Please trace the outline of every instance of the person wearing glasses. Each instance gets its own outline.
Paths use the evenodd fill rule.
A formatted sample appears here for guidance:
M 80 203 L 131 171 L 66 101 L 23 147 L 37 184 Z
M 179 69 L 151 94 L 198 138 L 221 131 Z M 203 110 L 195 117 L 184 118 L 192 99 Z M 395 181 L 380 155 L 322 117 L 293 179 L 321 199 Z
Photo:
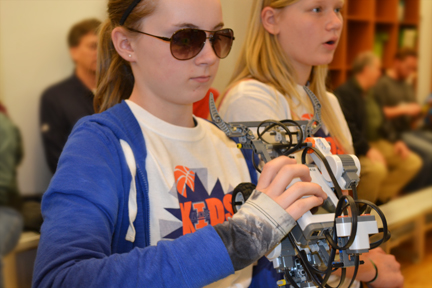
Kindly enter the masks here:
M 126 1 L 110 0 L 108 4 L 108 17 L 100 30 L 98 50 L 98 82 L 95 103 L 97 114 L 84 118 L 77 123 L 61 155 L 57 170 L 43 199 L 42 208 L 44 219 L 34 272 L 33 287 L 255 287 L 254 282 L 268 275 L 252 274 L 252 264 L 272 249 L 290 230 L 298 218 L 313 207 L 322 204 L 326 195 L 318 185 L 310 183 L 309 169 L 284 156 L 270 162 L 264 167 L 256 189 L 245 205 L 234 215 L 231 206 L 231 192 L 238 183 L 256 181 L 257 176 L 254 170 L 249 171 L 248 164 L 234 143 L 212 124 L 191 114 L 193 103 L 205 96 L 217 72 L 219 59 L 227 57 L 234 39 L 233 30 L 224 28 L 220 0 L 130 0 Z M 298 177 L 304 180 L 286 189 L 293 179 Z
M 244 121 L 262 121 L 267 119 L 282 120 L 286 119 L 301 120 L 312 119 L 313 107 L 302 86 L 308 85 L 321 102 L 322 128 L 313 136 L 326 138 L 331 144 L 333 154 L 354 153 L 351 135 L 337 98 L 326 90 L 325 80 L 327 75 L 327 65 L 331 62 L 340 37 L 343 26 L 342 11 L 344 0 L 254 0 L 245 41 L 225 96 L 219 97 L 220 116 L 227 122 Z M 375 287 L 402 287 L 403 279 L 399 264 L 392 255 L 386 255 L 380 247 L 360 256 L 366 263 L 360 266 L 356 279 L 365 282 Z M 254 270 L 272 271 L 263 260 L 261 265 Z M 353 271 L 347 268 L 347 276 L 353 275 Z M 262 283 L 260 287 L 267 287 L 272 283 Z M 340 282 L 336 279 L 332 279 L 332 285 Z

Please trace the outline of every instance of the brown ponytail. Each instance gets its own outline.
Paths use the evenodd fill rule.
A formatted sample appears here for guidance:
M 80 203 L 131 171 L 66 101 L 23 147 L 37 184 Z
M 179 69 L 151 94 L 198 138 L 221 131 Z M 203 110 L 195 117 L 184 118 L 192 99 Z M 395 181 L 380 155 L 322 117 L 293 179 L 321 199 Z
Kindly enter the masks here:
M 108 0 L 108 19 L 102 25 L 99 31 L 99 36 L 96 77 L 97 79 L 97 89 L 94 100 L 94 108 L 96 113 L 102 112 L 119 103 L 124 99 L 128 99 L 132 92 L 134 84 L 134 77 L 129 62 L 123 59 L 117 52 L 112 42 L 111 35 L 114 28 L 120 26 L 119 22 L 124 13 L 133 1 L 131 0 Z M 142 0 L 129 16 L 123 26 L 135 29 L 139 29 L 140 24 L 142 19 L 152 13 L 156 7 L 156 0 Z

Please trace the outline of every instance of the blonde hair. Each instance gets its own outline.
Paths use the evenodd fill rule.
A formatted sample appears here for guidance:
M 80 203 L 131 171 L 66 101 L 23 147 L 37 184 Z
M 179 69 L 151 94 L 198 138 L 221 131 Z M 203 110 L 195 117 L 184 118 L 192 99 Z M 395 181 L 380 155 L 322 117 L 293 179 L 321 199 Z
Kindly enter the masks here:
M 300 0 L 254 0 L 245 41 L 241 50 L 239 59 L 235 67 L 234 73 L 228 86 L 227 91 L 244 79 L 251 78 L 272 86 L 278 91 L 283 94 L 291 107 L 295 107 L 292 98 L 296 98 L 301 105 L 305 105 L 310 110 L 312 110 L 312 104 L 301 97 L 297 90 L 297 74 L 289 59 L 285 54 L 276 36 L 268 32 L 261 23 L 261 12 L 266 7 L 271 7 L 275 9 L 280 9 L 293 4 Z M 333 138 L 341 145 L 345 152 L 352 153 L 353 149 L 345 135 L 344 135 L 328 98 L 325 83 L 328 70 L 327 65 L 314 66 L 309 80 L 310 84 L 310 89 L 316 94 L 322 105 L 321 113 L 323 121 Z
M 108 19 L 102 25 L 99 34 L 97 65 L 96 77 L 97 79 L 97 89 L 94 100 L 94 108 L 96 113 L 102 112 L 119 103 L 124 99 L 128 99 L 131 95 L 134 84 L 134 77 L 129 63 L 120 56 L 115 49 L 111 38 L 111 34 L 114 28 L 121 26 L 120 21 L 124 13 L 134 0 L 109 0 L 108 5 Z M 127 19 L 123 26 L 135 29 L 140 29 L 141 20 L 145 17 L 153 13 L 156 8 L 156 0 L 142 0 L 133 10 Z

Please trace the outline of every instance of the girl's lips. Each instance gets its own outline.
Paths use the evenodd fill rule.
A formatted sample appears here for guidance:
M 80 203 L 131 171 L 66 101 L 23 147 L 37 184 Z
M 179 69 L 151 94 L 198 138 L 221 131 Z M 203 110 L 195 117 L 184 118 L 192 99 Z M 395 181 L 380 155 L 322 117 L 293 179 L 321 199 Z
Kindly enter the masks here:
M 195 77 L 191 78 L 191 79 L 200 83 L 204 83 L 209 81 L 211 77 L 209 76 L 201 76 L 199 77 Z
M 333 50 L 337 48 L 337 41 L 329 41 L 322 44 L 328 49 Z

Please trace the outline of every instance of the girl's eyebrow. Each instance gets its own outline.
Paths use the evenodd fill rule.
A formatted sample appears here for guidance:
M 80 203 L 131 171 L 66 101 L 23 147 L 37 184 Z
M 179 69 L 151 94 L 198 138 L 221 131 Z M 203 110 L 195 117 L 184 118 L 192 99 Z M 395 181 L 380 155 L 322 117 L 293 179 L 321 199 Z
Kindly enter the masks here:
M 188 23 L 184 22 L 186 23 L 181 23 L 173 25 L 176 26 L 174 27 L 185 28 L 200 29 L 197 25 L 190 23 Z M 218 24 L 213 28 L 213 30 L 217 30 L 223 27 L 224 25 L 224 23 L 222 22 Z
M 223 26 L 224 28 L 224 23 L 222 22 L 220 23 L 219 24 L 215 26 L 213 30 L 217 30 L 222 28 Z

